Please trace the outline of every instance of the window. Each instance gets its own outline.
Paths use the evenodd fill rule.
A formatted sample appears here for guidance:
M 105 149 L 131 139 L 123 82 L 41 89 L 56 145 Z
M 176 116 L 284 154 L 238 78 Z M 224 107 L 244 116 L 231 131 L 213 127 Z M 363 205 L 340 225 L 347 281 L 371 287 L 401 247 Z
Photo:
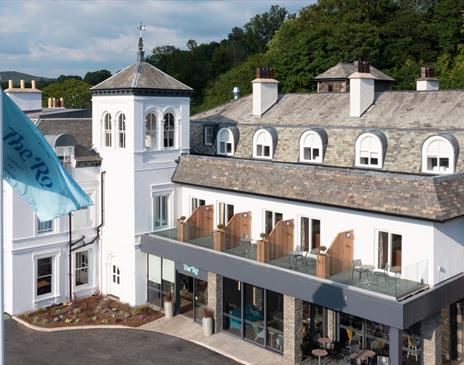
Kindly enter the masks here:
M 191 214 L 200 206 L 204 206 L 205 204 L 205 200 L 196 198 L 192 198 L 191 201 Z
M 45 258 L 41 258 L 37 260 L 36 286 L 36 295 L 41 296 L 47 294 L 52 293 L 52 279 L 53 273 L 52 269 L 53 261 L 53 257 L 47 257 Z
M 112 121 L 111 116 L 109 113 L 105 113 L 103 120 L 104 138 L 104 146 L 107 147 L 111 147 L 112 145 Z
M 37 233 L 40 234 L 51 232 L 53 232 L 53 220 L 43 221 L 44 222 L 40 221 L 37 217 Z
M 167 113 L 164 117 L 164 140 L 163 144 L 164 148 L 170 148 L 174 147 L 175 141 L 175 119 L 173 114 L 171 113 Z
M 219 207 L 218 212 L 218 224 L 227 225 L 232 217 L 234 216 L 234 207 L 233 205 L 220 202 L 218 206 Z
M 382 143 L 378 136 L 371 133 L 365 133 L 358 137 L 356 144 L 356 165 L 359 166 L 372 167 L 381 168 L 383 159 Z
M 402 262 L 402 236 L 398 234 L 395 234 L 383 231 L 378 231 L 378 268 L 384 268 L 387 263 L 392 267 L 397 266 L 401 268 Z
M 75 285 L 78 286 L 88 284 L 88 276 L 89 262 L 88 264 L 89 251 L 87 250 L 88 251 L 77 252 L 75 255 Z
M 320 220 L 307 218 L 308 217 L 301 217 L 300 222 L 300 246 L 302 251 L 310 251 L 320 247 Z
M 127 147 L 126 146 L 126 119 L 125 114 L 122 113 L 118 115 L 118 147 L 123 148 Z
M 212 145 L 213 143 L 213 127 L 211 126 L 205 126 L 204 129 L 204 144 L 207 145 Z
M 227 155 L 232 156 L 234 153 L 234 141 L 233 134 L 231 130 L 227 128 L 224 128 L 219 131 L 217 141 L 217 150 L 218 154 L 223 155 Z
M 73 146 L 58 146 L 60 147 L 55 147 L 55 151 L 59 160 L 65 168 L 70 169 L 73 167 L 73 163 L 75 158 L 75 147 Z
M 158 229 L 167 227 L 169 223 L 168 215 L 169 209 L 168 210 L 169 198 L 169 194 L 164 194 L 160 195 L 156 195 L 154 198 L 154 229 Z
M 268 236 L 277 224 L 279 222 L 283 220 L 283 214 L 281 213 L 266 210 L 265 213 L 265 227 L 264 225 L 265 232 Z
M 301 136 L 300 141 L 300 161 L 322 163 L 322 155 L 323 147 L 322 140 L 320 136 L 317 132 L 313 131 L 307 131 Z
M 455 152 L 453 146 L 448 139 L 440 136 L 435 136 L 430 138 L 424 143 L 422 153 L 422 168 L 423 172 L 442 174 L 454 173 L 454 160 Z
M 273 146 L 271 134 L 265 130 L 260 130 L 255 133 L 253 140 L 254 140 L 254 146 L 253 157 L 258 158 L 272 159 L 272 150 Z
M 113 283 L 118 284 L 119 286 L 120 282 L 120 270 L 118 266 L 114 265 L 112 265 L 112 279 Z
M 150 149 L 157 149 L 158 147 L 158 135 L 157 118 L 155 114 L 156 113 L 148 113 L 145 119 L 145 148 Z

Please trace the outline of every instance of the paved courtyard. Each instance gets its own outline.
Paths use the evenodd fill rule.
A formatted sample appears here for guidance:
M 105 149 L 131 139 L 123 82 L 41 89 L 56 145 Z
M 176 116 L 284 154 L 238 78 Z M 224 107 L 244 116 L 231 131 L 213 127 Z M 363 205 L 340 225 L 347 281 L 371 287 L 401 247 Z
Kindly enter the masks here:
M 6 365 L 55 365 L 73 365 L 92 364 L 105 365 L 150 365 L 154 364 L 173 365 L 183 364 L 196 365 L 234 365 L 238 363 L 203 347 L 175 337 L 150 331 L 117 329 L 118 330 L 104 329 L 80 330 L 49 332 L 40 332 L 29 329 L 10 319 L 5 319 L 6 343 Z

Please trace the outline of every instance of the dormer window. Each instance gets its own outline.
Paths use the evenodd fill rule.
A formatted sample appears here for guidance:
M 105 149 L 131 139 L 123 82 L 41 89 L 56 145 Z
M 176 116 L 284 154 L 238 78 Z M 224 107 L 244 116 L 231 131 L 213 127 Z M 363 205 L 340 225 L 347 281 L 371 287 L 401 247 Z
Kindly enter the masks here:
M 55 151 L 59 160 L 65 168 L 70 169 L 72 168 L 74 163 L 75 157 L 75 147 L 73 146 L 61 146 L 59 147 L 55 147 Z
M 126 146 L 126 119 L 125 114 L 121 113 L 120 113 L 117 118 L 118 124 L 118 147 L 121 148 L 125 148 Z
M 318 132 L 311 130 L 303 133 L 300 139 L 300 161 L 318 163 L 322 163 L 323 157 L 323 142 L 321 136 Z
M 426 140 L 422 149 L 422 170 L 423 172 L 439 174 L 447 174 L 454 173 L 456 147 L 446 138 L 442 136 L 433 136 Z
M 265 129 L 259 129 L 255 134 L 253 140 L 253 158 L 272 159 L 273 157 L 273 139 L 270 132 Z
M 158 135 L 157 118 L 155 113 L 149 113 L 146 115 L 145 122 L 145 148 L 152 150 L 157 149 L 158 147 Z
M 384 149 L 386 149 L 386 142 L 382 141 L 379 135 L 382 132 L 374 133 L 369 132 L 363 134 L 359 136 L 356 142 L 356 156 L 355 165 L 361 167 L 382 168 L 383 162 L 384 153 Z M 382 139 L 386 140 L 382 134 Z
M 173 148 L 175 145 L 175 118 L 173 114 L 171 113 L 166 113 L 164 117 L 163 139 L 163 144 L 164 148 Z
M 104 140 L 103 142 L 105 147 L 112 147 L 112 119 L 110 114 L 109 113 L 105 113 L 103 119 Z
M 234 153 L 234 137 L 232 131 L 228 128 L 223 128 L 218 132 L 217 143 L 217 153 L 221 155 L 225 155 L 232 156 Z

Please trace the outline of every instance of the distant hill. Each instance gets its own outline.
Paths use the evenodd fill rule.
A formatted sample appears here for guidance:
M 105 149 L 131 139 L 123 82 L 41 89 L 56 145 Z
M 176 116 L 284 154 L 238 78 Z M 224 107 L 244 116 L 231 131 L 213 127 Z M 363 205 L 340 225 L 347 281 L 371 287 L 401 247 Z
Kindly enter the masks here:
M 24 81 L 29 82 L 32 80 L 40 81 L 38 80 L 46 81 L 50 81 L 54 79 L 44 77 L 31 75 L 29 74 L 13 71 L 0 71 L 0 81 L 3 83 L 8 81 L 9 80 L 13 80 L 14 84 L 19 83 L 20 80 L 26 80 Z

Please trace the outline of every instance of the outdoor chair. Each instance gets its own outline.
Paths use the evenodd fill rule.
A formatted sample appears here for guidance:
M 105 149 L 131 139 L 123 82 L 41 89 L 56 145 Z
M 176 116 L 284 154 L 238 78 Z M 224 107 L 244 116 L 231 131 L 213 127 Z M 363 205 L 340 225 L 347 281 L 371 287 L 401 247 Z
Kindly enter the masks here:
M 377 283 L 378 279 L 378 276 L 383 276 L 384 278 L 385 283 L 390 283 L 390 273 L 391 265 L 388 263 L 386 263 L 383 269 L 377 269 L 374 271 L 374 275 L 376 283 Z
M 417 345 L 413 339 L 409 334 L 407 337 L 408 342 L 407 357 L 408 359 L 410 355 L 415 357 L 416 361 L 418 361 L 418 349 Z
M 355 272 L 359 273 L 359 279 L 361 279 L 362 273 L 368 272 L 368 270 L 362 268 L 362 260 L 360 259 L 355 259 L 353 260 L 352 261 L 352 281 L 354 278 L 354 274 Z

